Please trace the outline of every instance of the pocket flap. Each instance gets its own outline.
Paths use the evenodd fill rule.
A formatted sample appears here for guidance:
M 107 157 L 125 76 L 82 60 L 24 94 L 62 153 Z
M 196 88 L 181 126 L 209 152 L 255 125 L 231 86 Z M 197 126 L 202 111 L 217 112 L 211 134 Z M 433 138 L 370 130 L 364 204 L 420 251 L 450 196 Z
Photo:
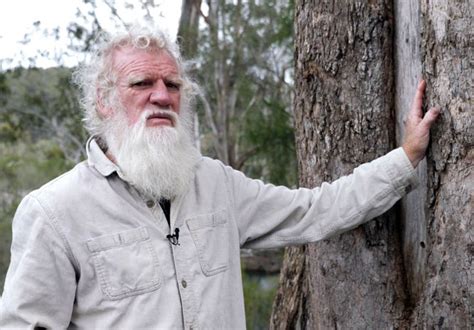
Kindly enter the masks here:
M 141 227 L 139 228 L 133 229 L 113 234 L 96 237 L 91 239 L 87 241 L 87 246 L 90 252 L 97 252 L 106 250 L 117 246 L 126 245 L 136 242 L 147 240 L 149 237 L 149 235 L 146 227 Z
M 227 216 L 226 210 L 222 210 L 209 214 L 201 215 L 186 221 L 187 225 L 196 248 L 197 256 L 203 272 L 206 276 L 211 276 L 223 272 L 228 269 L 229 261 L 229 232 Z
M 221 210 L 211 214 L 211 216 L 207 215 L 202 216 L 198 216 L 195 218 L 186 221 L 189 230 L 193 231 L 201 229 L 201 228 L 212 227 L 219 225 L 225 224 L 227 221 L 226 211 L 225 210 Z

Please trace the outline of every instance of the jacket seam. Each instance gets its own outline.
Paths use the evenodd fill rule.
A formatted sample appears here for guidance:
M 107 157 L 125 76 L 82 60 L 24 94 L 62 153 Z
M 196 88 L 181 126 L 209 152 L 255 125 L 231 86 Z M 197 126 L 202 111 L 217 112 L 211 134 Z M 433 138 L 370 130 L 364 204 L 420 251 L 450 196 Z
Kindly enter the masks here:
M 74 255 L 65 235 L 59 227 L 59 223 L 53 213 L 52 209 L 42 203 L 38 198 L 34 196 L 29 196 L 36 201 L 46 216 L 47 221 L 51 226 L 56 233 L 60 238 L 63 243 L 66 253 L 78 270 L 80 269 L 79 263 Z

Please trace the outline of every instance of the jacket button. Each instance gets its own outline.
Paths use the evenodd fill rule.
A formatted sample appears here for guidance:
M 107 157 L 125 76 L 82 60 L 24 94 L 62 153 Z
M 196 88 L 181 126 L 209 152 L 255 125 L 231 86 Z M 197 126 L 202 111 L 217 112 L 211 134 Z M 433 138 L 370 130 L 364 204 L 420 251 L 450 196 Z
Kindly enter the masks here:
M 146 201 L 146 204 L 148 208 L 153 208 L 155 206 L 155 202 L 153 200 L 150 200 Z
M 187 286 L 187 282 L 183 279 L 181 282 L 183 288 L 186 288 Z

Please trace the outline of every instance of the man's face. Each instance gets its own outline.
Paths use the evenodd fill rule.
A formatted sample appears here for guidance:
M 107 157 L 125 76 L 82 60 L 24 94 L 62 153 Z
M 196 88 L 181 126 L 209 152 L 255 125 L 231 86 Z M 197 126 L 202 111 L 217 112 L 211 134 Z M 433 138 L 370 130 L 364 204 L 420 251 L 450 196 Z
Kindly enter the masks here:
M 104 117 L 102 137 L 107 146 L 107 156 L 121 168 L 122 178 L 150 197 L 171 199 L 187 191 L 194 176 L 195 165 L 201 157 L 191 142 L 190 109 L 184 105 L 180 107 L 180 91 L 181 81 L 176 63 L 166 51 L 147 51 L 130 48 L 116 50 L 112 58 L 113 69 L 116 76 L 116 88 L 107 107 L 99 101 L 99 110 Z
M 174 117 L 169 114 L 169 111 L 179 114 L 180 105 L 180 93 L 181 81 L 175 60 L 166 52 L 160 50 L 152 51 L 148 51 L 132 48 L 124 48 L 115 51 L 113 58 L 113 65 L 117 78 L 117 95 L 122 106 L 125 110 L 129 126 L 136 124 L 139 119 L 141 114 L 146 110 L 151 110 L 152 114 L 148 115 L 146 119 L 146 127 L 172 126 L 177 126 Z

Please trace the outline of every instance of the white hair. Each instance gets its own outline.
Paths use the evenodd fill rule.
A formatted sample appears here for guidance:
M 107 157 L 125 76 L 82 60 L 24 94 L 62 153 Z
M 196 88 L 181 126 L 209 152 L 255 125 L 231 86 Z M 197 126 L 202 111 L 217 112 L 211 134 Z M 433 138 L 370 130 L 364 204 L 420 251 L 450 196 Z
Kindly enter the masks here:
M 127 29 L 127 31 L 114 34 L 103 34 L 97 39 L 104 40 L 98 44 L 97 50 L 92 54 L 90 62 L 80 65 L 74 73 L 73 77 L 74 81 L 79 87 L 81 91 L 81 104 L 84 114 L 84 125 L 90 134 L 102 137 L 105 132 L 104 120 L 100 115 L 98 109 L 99 97 L 105 106 L 112 106 L 116 90 L 116 83 L 117 77 L 113 69 L 113 65 L 112 57 L 115 50 L 125 47 L 130 47 L 150 51 L 154 51 L 163 50 L 170 54 L 175 61 L 177 66 L 178 72 L 183 83 L 179 93 L 181 97 L 180 102 L 182 108 L 190 109 L 191 105 L 198 90 L 197 86 L 189 77 L 186 70 L 186 64 L 181 57 L 178 45 L 163 31 L 156 27 L 140 25 L 135 24 Z

